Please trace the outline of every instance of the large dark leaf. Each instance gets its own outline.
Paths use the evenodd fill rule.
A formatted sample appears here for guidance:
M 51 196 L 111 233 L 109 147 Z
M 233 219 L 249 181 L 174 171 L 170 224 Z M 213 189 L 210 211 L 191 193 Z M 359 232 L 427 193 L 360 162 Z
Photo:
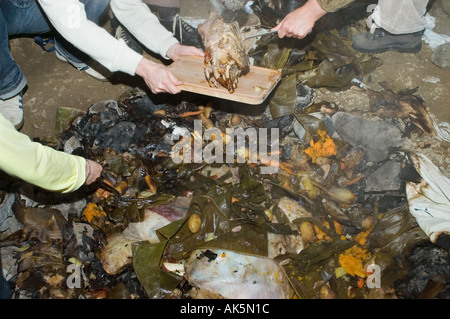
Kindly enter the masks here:
M 165 297 L 167 293 L 172 292 L 182 280 L 183 278 L 173 273 L 164 271 L 161 268 L 162 256 L 167 243 L 167 241 L 163 241 L 157 244 L 151 244 L 144 242 L 132 244 L 133 267 L 139 281 L 141 283 L 150 299 L 160 299 Z

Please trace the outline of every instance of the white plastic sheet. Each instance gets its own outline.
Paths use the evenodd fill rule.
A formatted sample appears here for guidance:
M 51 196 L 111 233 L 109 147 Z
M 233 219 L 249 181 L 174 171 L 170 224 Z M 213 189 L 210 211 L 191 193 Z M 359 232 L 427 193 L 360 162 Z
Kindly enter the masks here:
M 439 46 L 443 44 L 448 43 L 450 42 L 450 36 L 443 34 L 439 34 L 433 31 L 435 27 L 435 18 L 428 13 L 425 15 L 426 21 L 426 25 L 422 40 L 426 42 L 433 50 Z
M 417 184 L 412 182 L 406 182 L 406 190 L 410 213 L 415 217 L 418 224 L 430 239 L 434 243 L 441 233 L 445 233 L 450 234 L 450 179 L 445 176 L 425 155 L 418 153 L 413 153 L 409 155 L 416 169 L 422 177 L 423 181 Z

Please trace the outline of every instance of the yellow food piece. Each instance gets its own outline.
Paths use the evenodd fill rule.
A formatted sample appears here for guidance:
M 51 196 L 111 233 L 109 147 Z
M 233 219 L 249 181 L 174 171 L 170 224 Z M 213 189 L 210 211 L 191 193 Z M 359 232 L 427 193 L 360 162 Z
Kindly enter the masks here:
M 329 157 L 337 154 L 337 150 L 336 146 L 334 142 L 328 135 L 326 131 L 319 130 L 318 133 L 320 137 L 319 141 L 315 142 L 312 138 L 310 142 L 310 147 L 303 151 L 310 156 L 312 160 L 312 163 L 316 163 L 317 158 L 324 157 Z
M 366 275 L 364 267 L 364 262 L 370 258 L 370 253 L 365 249 L 355 245 L 347 250 L 343 253 L 339 255 L 339 264 L 349 275 L 353 276 L 357 276 L 365 279 Z
M 370 228 L 365 231 L 361 232 L 354 237 L 353 240 L 358 243 L 358 244 L 363 245 L 366 243 L 367 239 L 367 237 L 370 233 L 372 229 L 373 228 Z

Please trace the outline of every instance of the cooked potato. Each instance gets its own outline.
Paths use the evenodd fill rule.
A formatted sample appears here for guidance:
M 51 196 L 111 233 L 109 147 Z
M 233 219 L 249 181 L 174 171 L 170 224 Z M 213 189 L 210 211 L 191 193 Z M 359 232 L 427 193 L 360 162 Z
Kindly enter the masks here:
M 188 226 L 189 230 L 193 233 L 197 233 L 199 231 L 201 224 L 201 219 L 199 215 L 195 213 L 191 215 L 188 220 Z

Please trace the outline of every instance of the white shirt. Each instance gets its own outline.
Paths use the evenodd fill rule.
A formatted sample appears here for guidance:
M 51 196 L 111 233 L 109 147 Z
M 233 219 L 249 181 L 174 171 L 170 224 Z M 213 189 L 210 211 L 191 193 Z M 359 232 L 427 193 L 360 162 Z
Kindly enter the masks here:
M 112 72 L 119 71 L 134 75 L 137 67 L 143 56 L 130 49 L 122 39 L 117 40 L 104 29 L 87 19 L 83 4 L 77 0 L 38 0 L 48 19 L 55 28 L 64 38 L 93 59 L 100 63 Z M 178 41 L 165 27 L 160 24 L 158 19 L 150 10 L 147 5 L 140 0 L 110 0 L 110 6 L 115 16 L 139 41 L 149 49 L 167 59 L 166 53 L 169 48 Z

